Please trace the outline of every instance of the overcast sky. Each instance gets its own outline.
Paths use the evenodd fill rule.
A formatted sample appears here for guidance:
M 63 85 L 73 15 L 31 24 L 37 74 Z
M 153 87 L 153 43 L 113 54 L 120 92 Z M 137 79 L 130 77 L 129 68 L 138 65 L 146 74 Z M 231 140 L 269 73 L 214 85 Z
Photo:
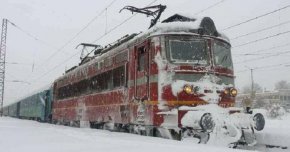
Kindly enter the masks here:
M 279 33 L 283 33 L 290 30 L 290 7 L 260 18 L 227 30 L 222 30 L 228 27 L 286 6 L 290 4 L 290 0 L 201 0 L 180 0 L 176 1 L 172 0 L 106 0 L 108 1 L 100 0 L 0 0 L 0 18 L 6 18 L 17 25 L 20 29 L 16 28 L 9 24 L 8 27 L 6 76 L 4 105 L 8 104 L 25 95 L 52 82 L 56 78 L 64 73 L 64 70 L 76 65 L 79 61 L 80 51 L 74 48 L 81 42 L 93 43 L 104 45 L 110 43 L 127 34 L 143 31 L 149 27 L 150 19 L 144 15 L 138 14 L 133 17 L 117 28 L 111 31 L 112 28 L 123 22 L 132 15 L 129 11 L 119 12 L 122 7 L 128 5 L 132 5 L 138 7 L 144 7 L 151 3 L 167 5 L 167 8 L 163 14 L 161 20 L 178 12 L 200 16 L 208 16 L 213 19 L 218 29 L 226 34 L 231 40 L 233 57 L 236 79 L 236 86 L 239 88 L 250 84 L 250 68 L 254 68 L 254 81 L 258 83 L 264 88 L 268 90 L 273 90 L 276 82 L 280 80 L 286 80 L 290 82 L 290 51 L 290 33 L 281 34 L 277 36 L 263 40 L 259 40 Z M 273 28 L 235 39 L 236 37 L 261 30 L 276 25 L 280 25 Z M 73 40 L 71 39 L 86 26 L 94 17 L 95 19 L 92 23 Z M 16 80 L 23 81 L 22 83 L 12 82 Z M 109 32 L 105 37 L 99 38 L 107 32 Z M 106 11 L 102 11 L 110 4 Z M 241 45 L 252 41 L 253 43 Z M 266 66 L 267 68 L 257 68 Z M 19 64 L 10 64 L 14 62 Z

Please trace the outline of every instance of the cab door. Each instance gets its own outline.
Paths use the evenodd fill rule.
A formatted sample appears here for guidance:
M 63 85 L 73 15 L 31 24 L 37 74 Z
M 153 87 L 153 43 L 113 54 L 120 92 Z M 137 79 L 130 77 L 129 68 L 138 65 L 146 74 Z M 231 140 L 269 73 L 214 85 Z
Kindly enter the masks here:
M 44 113 L 45 111 L 44 117 L 44 121 L 46 121 L 50 122 L 51 120 L 51 99 L 52 101 L 51 96 L 51 90 L 46 90 L 45 93 L 45 106 Z
M 136 47 L 135 48 L 136 54 L 135 65 L 135 98 L 138 100 L 145 101 L 143 100 L 148 100 L 149 94 L 149 51 L 150 53 L 149 48 L 150 48 L 147 42 L 147 41 L 141 44 Z
M 149 45 L 147 45 L 147 41 L 135 47 L 135 100 L 137 104 L 136 119 L 136 123 L 141 124 L 145 124 L 148 119 L 149 115 L 146 115 L 146 111 L 145 101 L 149 100 L 149 52 Z

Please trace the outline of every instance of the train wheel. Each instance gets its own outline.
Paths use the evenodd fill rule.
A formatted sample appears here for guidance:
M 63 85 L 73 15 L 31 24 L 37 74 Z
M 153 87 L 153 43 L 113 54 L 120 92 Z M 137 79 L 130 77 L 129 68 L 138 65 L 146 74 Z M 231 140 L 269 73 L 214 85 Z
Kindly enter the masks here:
M 161 133 L 158 128 L 154 127 L 156 128 L 153 128 L 153 136 L 156 137 L 162 137 Z
M 129 133 L 134 134 L 135 134 L 134 129 L 134 125 L 129 125 L 128 129 Z
M 108 123 L 104 123 L 103 128 L 105 130 L 114 131 L 118 130 L 117 129 L 114 123 L 112 122 L 106 122 Z
M 51 121 L 52 124 L 57 124 L 57 120 L 53 119 Z
M 121 130 L 119 131 L 129 133 L 130 131 L 130 125 L 126 124 L 124 125 L 123 123 Z
M 177 131 L 173 129 L 170 129 L 170 131 L 172 139 L 177 140 L 181 140 L 181 131 Z

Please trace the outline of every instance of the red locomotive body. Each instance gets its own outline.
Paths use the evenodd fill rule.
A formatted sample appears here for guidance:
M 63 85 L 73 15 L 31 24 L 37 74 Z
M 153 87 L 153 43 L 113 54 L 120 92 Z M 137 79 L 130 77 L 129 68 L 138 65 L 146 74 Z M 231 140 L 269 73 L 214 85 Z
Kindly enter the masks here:
M 234 86 L 234 75 L 229 42 L 227 38 L 216 30 L 214 23 L 210 18 L 206 17 L 199 20 L 177 14 L 165 20 L 159 25 L 153 27 L 146 32 L 138 35 L 132 35 L 122 39 L 113 45 L 104 49 L 89 61 L 68 72 L 54 82 L 54 91 L 53 112 L 52 116 L 53 122 L 64 123 L 64 124 L 80 126 L 87 124 L 92 127 L 101 128 L 105 127 L 109 129 L 120 130 L 161 137 L 179 139 L 189 135 L 197 136 L 202 140 L 203 133 L 211 133 L 218 124 L 215 120 L 213 115 L 215 114 L 202 109 L 208 107 L 205 105 L 220 105 L 215 107 L 209 106 L 209 109 L 227 109 L 233 106 L 237 92 Z M 247 127 L 241 126 L 236 127 L 242 129 Z M 201 110 L 197 108 L 202 106 Z

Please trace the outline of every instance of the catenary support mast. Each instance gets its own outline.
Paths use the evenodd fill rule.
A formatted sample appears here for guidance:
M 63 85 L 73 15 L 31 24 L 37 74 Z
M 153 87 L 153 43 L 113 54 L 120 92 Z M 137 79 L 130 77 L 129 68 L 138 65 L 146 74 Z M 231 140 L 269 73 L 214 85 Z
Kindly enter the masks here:
M 3 19 L 2 24 L 1 38 L 0 49 L 0 105 L 1 107 L 0 112 L 0 116 L 4 115 L 3 114 L 3 106 L 4 92 L 4 88 L 5 72 L 5 65 L 6 51 L 6 47 L 7 31 L 7 24 L 8 20 L 7 19 Z

